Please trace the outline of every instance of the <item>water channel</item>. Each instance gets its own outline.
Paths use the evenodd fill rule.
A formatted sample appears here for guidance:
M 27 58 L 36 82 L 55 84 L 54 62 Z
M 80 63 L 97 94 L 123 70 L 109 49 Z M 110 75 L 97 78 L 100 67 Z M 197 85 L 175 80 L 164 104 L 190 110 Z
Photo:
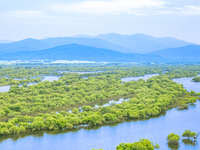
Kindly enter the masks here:
M 45 75 L 40 77 L 44 77 L 42 79 L 42 83 L 43 81 L 47 81 L 51 82 L 55 80 L 55 81 L 60 80 L 58 79 L 62 76 Z M 8 85 L 4 86 L 0 86 L 0 92 L 5 92 L 9 91 L 9 90 L 11 86 L 12 85 Z M 79 71 L 73 71 L 71 72 L 70 73 L 73 73 L 83 74 L 92 73 L 99 73 L 104 71 L 98 71 L 88 72 L 90 71 L 86 72 L 82 71 L 83 72 Z M 29 85 L 27 86 L 34 85 L 38 84 L 39 83 L 32 82 L 27 84 Z M 70 71 L 58 71 L 58 73 L 62 74 L 60 73 L 65 73 L 65 72 L 69 73 L 69 72 Z M 83 79 L 88 79 L 88 77 L 83 77 Z M 16 80 L 22 80 L 20 79 L 13 79 Z M 22 86 L 21 84 L 20 86 Z
M 137 141 L 141 138 L 145 138 L 157 143 L 160 145 L 160 150 L 166 150 L 170 149 L 167 144 L 166 137 L 169 134 L 173 132 L 180 135 L 187 129 L 195 132 L 200 133 L 200 120 L 199 122 L 200 114 L 200 101 L 197 101 L 195 105 L 190 105 L 188 110 L 181 110 L 181 111 L 176 108 L 174 108 L 156 117 L 144 120 L 132 120 L 121 123 L 96 127 L 91 128 L 87 127 L 76 129 L 68 132 L 64 131 L 57 132 L 53 131 L 48 131 L 44 132 L 42 131 L 29 134 L 24 134 L 17 136 L 0 137 L 0 149 L 11 150 L 13 149 L 18 150 L 24 149 L 33 150 L 41 150 L 45 149 L 54 150 L 64 150 L 62 149 L 71 150 L 90 150 L 94 148 L 102 148 L 105 150 L 114 150 L 119 143 L 126 142 L 124 143 L 130 142 L 131 143 Z M 179 79 L 174 79 L 174 81 L 182 84 L 188 91 L 193 90 L 199 93 L 200 89 L 200 83 L 191 82 L 191 78 L 181 78 Z M 178 150 L 200 150 L 200 137 L 198 137 L 196 145 L 180 143 Z
M 150 74 L 146 75 L 137 77 L 128 77 L 120 79 L 122 80 L 122 82 L 134 81 L 138 81 L 140 79 L 146 80 L 152 77 L 159 75 L 160 74 Z
M 55 81 L 59 80 L 60 76 L 42 76 L 43 78 L 42 77 L 42 82 L 46 81 L 50 81 L 50 82 L 55 80 Z M 5 92 L 9 91 L 9 90 L 11 86 L 12 85 L 9 85 L 5 86 L 0 86 L 0 92 Z M 36 84 L 37 84 L 39 83 L 30 82 L 32 83 L 28 83 L 28 86 Z M 23 85 L 18 85 L 21 86 Z

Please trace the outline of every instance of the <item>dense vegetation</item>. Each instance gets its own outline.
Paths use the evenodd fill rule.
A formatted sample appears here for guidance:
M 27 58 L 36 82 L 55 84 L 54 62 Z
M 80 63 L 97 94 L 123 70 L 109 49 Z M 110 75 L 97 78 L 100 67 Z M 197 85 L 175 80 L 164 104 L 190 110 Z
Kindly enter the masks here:
M 182 133 L 182 137 L 187 137 L 189 139 L 194 138 L 192 139 L 196 139 L 198 135 L 197 133 L 193 132 L 192 132 L 189 130 L 185 130 L 183 134 Z
M 194 132 L 192 132 L 189 130 L 185 130 L 182 135 L 182 137 L 188 137 L 188 139 L 182 139 L 182 142 L 187 145 L 196 145 L 196 141 L 195 139 L 197 138 L 198 134 Z M 168 147 L 172 149 L 177 149 L 179 148 L 179 144 L 180 136 L 174 133 L 172 133 L 168 135 L 166 139 L 167 139 L 168 143 Z M 193 139 L 193 140 L 191 139 L 192 137 Z
M 195 76 L 192 80 L 195 82 L 200 82 L 200 76 L 196 77 Z
M 141 139 L 137 142 L 131 143 L 120 143 L 116 148 L 116 150 L 151 150 L 158 149 L 161 147 L 157 144 L 154 145 L 152 141 L 151 143 L 148 139 Z
M 163 72 L 171 78 L 188 77 L 197 76 L 195 75 L 200 74 L 200 65 L 156 65 L 140 64 L 112 63 L 104 64 L 100 63 L 90 64 L 72 64 L 62 65 L 58 64 L 50 65 L 52 64 L 47 65 L 41 64 L 35 65 L 37 64 L 32 64 L 32 65 L 24 63 L 19 63 L 19 65 L 14 65 L 10 66 L 8 65 L 4 66 L 0 66 L 0 77 L 16 78 L 21 79 L 25 78 L 30 77 L 45 75 L 65 75 L 69 72 L 66 71 L 73 72 L 85 72 L 87 73 L 81 75 L 84 76 L 94 76 L 101 75 L 114 74 L 118 76 L 118 77 L 141 76 L 141 75 L 157 73 L 162 74 Z M 101 71 L 102 72 L 97 72 L 97 71 Z M 89 73 L 92 72 L 94 73 Z
M 180 136 L 174 133 L 172 133 L 168 135 L 167 138 L 169 144 L 178 144 L 180 139 Z
M 184 105 L 188 103 L 194 103 L 200 94 L 193 91 L 191 92 L 187 92 L 182 85 L 174 82 L 170 79 L 178 77 L 193 76 L 199 74 L 200 66 L 189 66 L 133 66 L 120 66 L 116 69 L 115 66 L 110 66 L 110 72 L 108 66 L 98 66 L 102 72 L 83 74 L 65 72 L 61 73 L 62 77 L 57 81 L 49 82 L 50 81 L 41 82 L 36 85 L 27 86 L 26 82 L 20 87 L 14 84 L 8 92 L 0 93 L 0 118 L 3 122 L 0 122 L 0 134 L 16 134 L 22 132 L 26 132 L 38 130 L 46 130 L 71 129 L 75 126 L 84 125 L 99 125 L 122 121 L 126 119 L 133 119 L 144 118 L 159 115 L 161 112 L 178 105 Z M 7 68 L 2 68 L 1 74 L 6 76 L 17 77 L 27 77 L 25 80 L 31 75 L 36 76 L 44 74 L 60 74 L 55 71 L 67 69 L 68 72 L 71 67 L 62 66 L 58 67 L 52 66 L 48 66 L 47 68 L 37 67 L 26 68 L 22 67 L 15 74 L 15 69 Z M 120 98 L 123 97 L 129 97 L 131 100 L 107 107 L 93 108 L 89 105 L 111 99 Z M 121 79 L 123 77 L 144 75 L 150 73 L 160 73 L 160 75 L 149 79 L 146 81 L 141 79 L 137 81 L 126 82 L 122 82 Z M 96 71 L 96 68 L 90 67 L 78 67 L 82 71 Z M 72 113 L 68 112 L 69 109 L 73 109 Z M 84 75 L 88 77 L 87 79 L 83 79 Z M 81 106 L 81 111 L 77 108 Z M 166 70 L 165 74 L 162 73 Z

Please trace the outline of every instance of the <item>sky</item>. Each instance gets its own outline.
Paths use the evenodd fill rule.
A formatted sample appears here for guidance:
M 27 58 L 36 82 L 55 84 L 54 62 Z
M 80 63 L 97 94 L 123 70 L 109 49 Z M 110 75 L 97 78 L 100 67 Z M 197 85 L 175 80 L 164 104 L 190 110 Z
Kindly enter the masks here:
M 50 37 L 62 37 L 73 36 L 78 34 L 99 35 L 97 34 L 116 33 L 130 35 L 132 34 L 141 33 L 157 37 L 172 37 L 191 42 L 200 44 L 200 0 L 125 0 L 33 0 L 0 0 L 0 40 L 19 40 L 27 38 L 33 38 L 40 39 Z

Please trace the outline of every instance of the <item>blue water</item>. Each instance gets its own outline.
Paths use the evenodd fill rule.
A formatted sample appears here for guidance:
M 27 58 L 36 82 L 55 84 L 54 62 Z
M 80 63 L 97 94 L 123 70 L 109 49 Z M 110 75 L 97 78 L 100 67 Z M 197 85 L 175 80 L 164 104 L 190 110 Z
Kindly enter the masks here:
M 116 104 L 120 104 L 124 101 L 128 101 L 131 99 L 125 99 L 121 98 L 118 100 L 110 100 L 109 102 L 105 103 L 101 104 L 103 105 L 97 104 L 92 108 L 105 107 L 110 106 Z
M 9 85 L 5 86 L 0 86 L 0 92 L 5 92 L 9 91 L 9 90 L 11 86 L 12 85 Z
M 135 81 L 139 81 L 137 80 L 142 79 L 146 80 L 152 77 L 159 75 L 160 74 L 148 74 L 150 75 L 146 75 L 137 77 L 128 77 L 120 79 L 123 81 L 121 82 Z
M 183 84 L 183 86 L 186 90 L 187 88 L 187 91 L 191 92 L 189 91 L 194 90 L 196 92 L 200 92 L 200 83 L 198 82 L 192 82 L 192 78 L 194 77 L 189 77 L 187 78 L 181 78 L 173 79 L 173 81 L 179 83 L 179 84 Z

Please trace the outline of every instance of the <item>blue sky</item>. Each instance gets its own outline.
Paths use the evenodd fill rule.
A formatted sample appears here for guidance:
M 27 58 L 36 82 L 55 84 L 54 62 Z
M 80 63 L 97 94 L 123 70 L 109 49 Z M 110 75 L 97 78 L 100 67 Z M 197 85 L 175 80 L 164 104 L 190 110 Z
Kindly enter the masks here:
M 200 44 L 200 0 L 194 0 L 191 1 L 187 0 L 55 0 L 0 0 L 0 39 L 17 40 L 28 38 L 62 37 L 71 36 L 78 34 L 84 34 L 95 35 L 105 33 L 134 34 L 139 33 L 147 34 L 156 37 L 164 37 L 168 36 Z

